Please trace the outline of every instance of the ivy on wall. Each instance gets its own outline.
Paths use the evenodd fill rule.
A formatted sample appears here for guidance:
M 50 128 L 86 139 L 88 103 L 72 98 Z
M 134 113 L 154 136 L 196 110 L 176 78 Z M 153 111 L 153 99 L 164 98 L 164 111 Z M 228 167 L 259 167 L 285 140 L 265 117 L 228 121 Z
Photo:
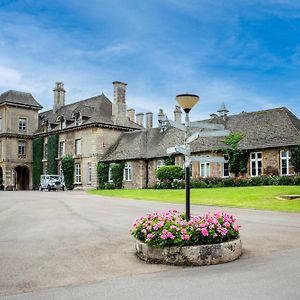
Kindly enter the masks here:
M 98 188 L 101 189 L 105 188 L 107 182 L 108 182 L 109 164 L 110 163 L 102 163 L 98 162 L 97 167 L 97 172 L 98 184 Z
M 295 173 L 300 173 L 300 145 L 295 146 L 291 147 L 290 152 L 291 150 L 291 158 L 290 160 L 294 168 Z
M 47 158 L 48 164 L 48 173 L 54 175 L 58 173 L 58 169 L 57 162 L 56 158 L 58 157 L 58 135 L 56 134 L 54 135 L 50 135 L 48 138 L 48 154 Z
M 175 165 L 175 156 L 168 156 L 170 157 L 166 157 L 164 160 L 164 162 L 166 166 L 171 165 Z
M 74 187 L 74 160 L 72 156 L 73 155 L 67 154 L 62 160 L 62 168 L 64 176 L 65 185 L 68 190 L 72 190 Z
M 43 161 L 42 163 L 43 157 L 43 149 L 44 141 L 43 137 L 38 137 L 33 140 L 33 154 L 34 152 L 33 159 L 33 188 L 38 190 L 40 182 L 40 177 L 43 173 Z
M 120 163 L 116 163 L 112 164 L 111 169 L 112 178 L 113 182 L 114 183 L 116 188 L 122 188 L 123 178 L 123 173 L 125 165 L 126 164 L 122 162 Z
M 243 150 L 237 149 L 238 143 L 242 140 L 243 136 L 243 134 L 239 133 L 231 133 L 224 141 L 225 144 L 229 146 L 229 148 L 224 150 L 227 155 L 228 153 L 229 158 L 228 163 L 229 161 L 229 167 L 231 172 L 233 172 L 237 177 L 239 174 L 243 174 L 247 173 L 248 165 L 249 152 L 245 150 Z

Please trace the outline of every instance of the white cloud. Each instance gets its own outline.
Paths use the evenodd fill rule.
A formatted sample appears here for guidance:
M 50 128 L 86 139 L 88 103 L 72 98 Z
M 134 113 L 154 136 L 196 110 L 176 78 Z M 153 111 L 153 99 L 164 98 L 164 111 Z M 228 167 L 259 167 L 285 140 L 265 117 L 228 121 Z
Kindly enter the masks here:
M 8 86 L 9 87 L 14 86 L 20 83 L 21 77 L 22 79 L 22 75 L 18 70 L 11 68 L 10 68 L 3 66 L 0 65 L 0 86 L 4 87 L 4 88 Z

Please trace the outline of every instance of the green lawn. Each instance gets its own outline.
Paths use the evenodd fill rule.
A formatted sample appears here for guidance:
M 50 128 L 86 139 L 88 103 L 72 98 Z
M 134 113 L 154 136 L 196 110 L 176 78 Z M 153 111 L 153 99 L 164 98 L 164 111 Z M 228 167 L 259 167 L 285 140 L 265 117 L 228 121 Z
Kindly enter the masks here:
M 197 189 L 191 189 L 191 204 L 201 204 L 219 206 L 250 208 L 281 211 L 296 212 L 300 212 L 300 199 L 294 200 L 281 200 L 276 197 L 282 195 L 295 194 L 300 195 L 300 186 L 259 186 L 255 187 L 241 187 L 219 188 Z M 95 195 L 98 195 L 129 198 L 140 200 L 149 200 L 174 203 L 183 203 L 185 200 L 185 190 L 165 190 L 143 189 L 133 189 L 131 190 L 92 190 L 88 192 Z

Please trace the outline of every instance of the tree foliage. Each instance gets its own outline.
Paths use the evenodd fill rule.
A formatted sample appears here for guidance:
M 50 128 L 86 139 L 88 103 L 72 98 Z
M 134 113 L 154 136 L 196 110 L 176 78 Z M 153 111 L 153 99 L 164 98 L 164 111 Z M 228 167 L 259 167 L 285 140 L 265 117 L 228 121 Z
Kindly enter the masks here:
M 33 140 L 33 154 L 34 152 L 33 159 L 33 187 L 34 189 L 38 189 L 40 184 L 40 177 L 43 173 L 43 161 L 42 163 L 43 157 L 43 147 L 44 141 L 43 137 L 38 137 Z
M 295 146 L 291 147 L 290 152 L 291 150 L 291 158 L 290 160 L 294 168 L 295 173 L 300 173 L 300 145 Z
M 67 154 L 62 160 L 62 168 L 64 176 L 65 185 L 68 190 L 72 190 L 74 187 L 74 160 L 72 156 L 73 155 Z
M 156 172 L 156 175 L 159 180 L 164 181 L 172 181 L 175 179 L 183 179 L 184 175 L 184 171 L 182 167 L 174 165 L 171 165 L 167 166 L 163 166 L 159 168 Z
M 58 135 L 56 134 L 54 135 L 50 135 L 48 138 L 48 154 L 47 158 L 48 164 L 48 173 L 51 174 L 57 174 L 58 172 L 57 160 L 56 159 L 58 155 Z

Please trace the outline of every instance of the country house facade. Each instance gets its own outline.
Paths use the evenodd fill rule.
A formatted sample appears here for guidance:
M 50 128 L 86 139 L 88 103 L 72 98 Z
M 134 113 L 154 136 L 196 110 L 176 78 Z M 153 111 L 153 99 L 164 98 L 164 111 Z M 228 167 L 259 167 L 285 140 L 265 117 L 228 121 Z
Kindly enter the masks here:
M 6 189 L 30 189 L 34 187 L 32 179 L 33 165 L 33 140 L 39 137 L 43 139 L 43 173 L 47 175 L 49 162 L 47 158 L 49 138 L 53 135 L 58 135 L 56 163 L 60 174 L 61 170 L 61 160 L 67 154 L 72 154 L 75 163 L 74 180 L 76 188 L 97 187 L 97 162 L 113 163 L 120 162 L 125 162 L 123 187 L 128 188 L 141 188 L 154 186 L 157 181 L 155 174 L 157 169 L 164 164 L 164 160 L 167 156 L 166 149 L 183 143 L 184 136 L 183 132 L 163 122 L 164 114 L 160 109 L 158 116 L 158 127 L 153 128 L 153 113 L 135 113 L 135 109 L 127 109 L 126 98 L 126 84 L 121 82 L 113 82 L 114 90 L 114 98 L 112 103 L 104 94 L 66 105 L 65 101 L 65 91 L 63 83 L 59 82 L 55 85 L 53 109 L 39 113 L 41 106 L 31 94 L 14 91 L 9 91 L 0 95 L 0 176 Z M 293 169 L 290 163 L 290 146 L 300 145 L 300 120 L 285 107 L 248 113 L 244 112 L 236 115 L 228 115 L 228 111 L 223 104 L 216 114 L 212 114 L 210 119 L 203 121 L 215 124 L 223 124 L 226 129 L 234 133 L 243 133 L 243 138 L 237 146 L 241 149 L 249 151 L 248 176 L 254 176 L 276 174 L 283 176 L 293 174 Z M 192 169 L 192 178 L 207 177 L 225 177 L 232 176 L 225 154 L 225 163 L 193 162 Z M 223 142 L 225 137 L 197 138 L 191 145 L 192 155 L 223 156 L 221 152 L 214 152 L 213 149 L 226 147 Z M 181 123 L 181 110 L 177 105 L 174 112 L 174 120 Z M 175 154 L 175 164 L 183 165 L 183 156 Z

